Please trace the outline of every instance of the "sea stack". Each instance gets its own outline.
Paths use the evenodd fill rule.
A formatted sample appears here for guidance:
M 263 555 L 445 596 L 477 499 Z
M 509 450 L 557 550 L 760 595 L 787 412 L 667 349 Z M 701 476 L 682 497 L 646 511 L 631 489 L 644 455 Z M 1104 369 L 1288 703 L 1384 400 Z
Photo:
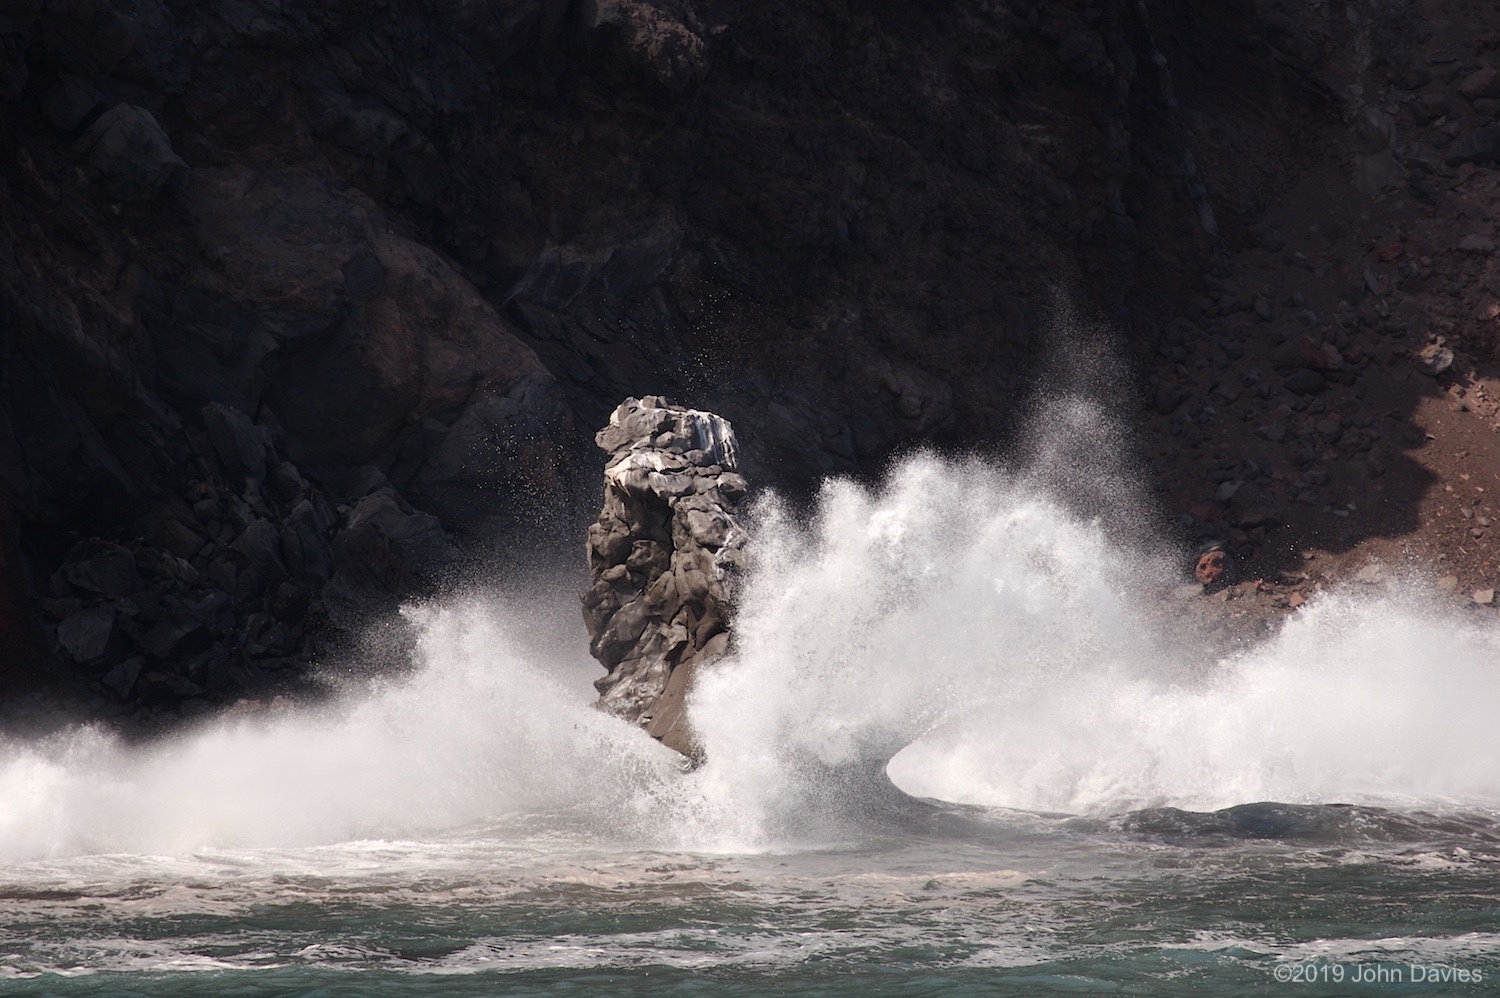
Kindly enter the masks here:
M 597 707 L 638 725 L 667 746 L 693 758 L 698 751 L 684 713 L 695 672 L 728 651 L 730 614 L 736 582 L 744 567 L 746 534 L 736 515 L 748 485 L 737 469 L 736 441 L 728 421 L 712 413 L 681 407 L 657 395 L 623 401 L 594 439 L 607 454 L 603 506 L 588 534 L 587 552 L 592 586 L 582 595 L 584 619 L 591 639 L 591 652 L 609 672 L 594 684 L 600 693 Z

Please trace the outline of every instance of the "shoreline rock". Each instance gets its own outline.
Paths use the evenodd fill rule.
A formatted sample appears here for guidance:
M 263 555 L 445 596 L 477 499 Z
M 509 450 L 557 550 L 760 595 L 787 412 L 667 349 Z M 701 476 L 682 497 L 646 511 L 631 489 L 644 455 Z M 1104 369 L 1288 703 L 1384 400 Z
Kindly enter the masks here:
M 730 618 L 737 580 L 745 565 L 746 533 L 737 515 L 748 485 L 737 471 L 737 444 L 730 423 L 717 415 L 672 404 L 660 396 L 628 399 L 617 408 L 595 441 L 607 454 L 603 504 L 597 521 L 588 531 L 587 551 L 592 585 L 581 597 L 591 652 L 609 672 L 594 684 L 601 695 L 595 706 L 639 726 L 667 746 L 692 758 L 699 753 L 685 717 L 685 706 L 696 672 L 724 654 L 730 646 Z

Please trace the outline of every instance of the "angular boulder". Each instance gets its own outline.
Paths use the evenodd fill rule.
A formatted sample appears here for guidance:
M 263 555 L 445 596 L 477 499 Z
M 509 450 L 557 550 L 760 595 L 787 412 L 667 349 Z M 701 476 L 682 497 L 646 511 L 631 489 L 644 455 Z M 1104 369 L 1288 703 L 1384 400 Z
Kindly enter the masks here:
M 187 165 L 174 151 L 167 135 L 150 112 L 137 106 L 121 103 L 104 112 L 74 144 L 75 151 L 86 157 L 108 194 L 117 201 L 149 201 L 177 183 L 188 171 Z
M 745 533 L 737 512 L 748 486 L 737 472 L 737 445 L 729 422 L 713 414 L 672 404 L 661 397 L 629 398 L 613 412 L 609 425 L 596 435 L 596 442 L 607 454 L 603 508 L 588 534 L 587 550 L 592 586 L 581 598 L 593 654 L 609 672 L 597 682 L 599 708 L 636 724 L 669 747 L 693 757 L 697 750 L 685 716 L 685 704 L 696 671 L 728 651 L 731 609 L 737 580 L 745 565 Z
M 112 607 L 96 607 L 81 610 L 70 615 L 59 624 L 57 635 L 60 647 L 79 665 L 92 665 L 104 661 L 120 643 L 117 626 L 118 614 Z
M 253 423 L 245 414 L 234 408 L 220 403 L 210 403 L 201 410 L 211 445 L 233 480 L 248 478 L 258 482 L 267 476 L 267 453 L 274 453 L 269 434 L 264 428 Z
M 385 597 L 402 592 L 414 576 L 429 573 L 441 566 L 451 554 L 448 538 L 436 517 L 413 509 L 390 487 L 383 487 L 361 499 L 349 513 L 347 526 L 334 537 L 331 547 L 332 581 L 324 595 L 337 602 L 360 601 Z

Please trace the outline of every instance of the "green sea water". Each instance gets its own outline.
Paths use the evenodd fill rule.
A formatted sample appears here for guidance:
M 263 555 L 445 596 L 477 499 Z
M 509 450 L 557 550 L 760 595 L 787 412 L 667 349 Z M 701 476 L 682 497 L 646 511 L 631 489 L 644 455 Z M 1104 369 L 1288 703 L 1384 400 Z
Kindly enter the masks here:
M 476 828 L 422 842 L 364 841 L 300 850 L 201 853 L 186 857 L 102 856 L 21 865 L 0 873 L 0 993 L 21 995 L 804 995 L 1035 995 L 1500 994 L 1500 828 L 1494 814 L 1419 814 L 1311 808 L 1262 828 L 1253 814 L 1234 823 L 1174 813 L 1089 821 L 964 811 L 944 835 L 915 830 L 833 848 L 750 856 L 598 851 L 559 839 L 518 829 Z

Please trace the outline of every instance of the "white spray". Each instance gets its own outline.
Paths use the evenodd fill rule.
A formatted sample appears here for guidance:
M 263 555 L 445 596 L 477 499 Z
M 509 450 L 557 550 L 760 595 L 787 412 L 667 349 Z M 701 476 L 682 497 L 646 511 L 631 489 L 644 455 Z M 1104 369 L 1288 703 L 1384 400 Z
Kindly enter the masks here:
M 805 525 L 772 500 L 758 512 L 756 559 L 737 624 L 738 655 L 705 672 L 690 709 L 709 761 L 694 773 L 636 729 L 592 710 L 571 607 L 559 615 L 552 652 L 529 650 L 517 634 L 553 604 L 466 601 L 413 613 L 423 633 L 414 675 L 387 681 L 331 710 L 223 720 L 154 746 L 130 747 L 93 729 L 0 747 L 0 862 L 91 852 L 182 853 L 205 847 L 261 847 L 462 834 L 515 835 L 616 848 L 730 851 L 787 848 L 845 837 L 894 802 L 879 792 L 881 764 L 905 792 L 963 803 L 1102 814 L 1157 803 L 1204 810 L 1252 801 L 1500 802 L 1500 628 L 1485 614 L 1441 610 L 1423 590 L 1349 592 L 1313 601 L 1267 642 L 1231 657 L 1217 657 L 1192 633 L 1162 622 L 1163 594 L 1174 580 L 1157 556 L 1122 541 L 1122 523 L 1077 483 L 1116 479 L 1107 460 L 1065 486 L 1066 503 L 1047 485 L 1087 447 L 1038 446 L 1028 471 L 920 454 L 895 465 L 879 490 L 833 480 Z M 1075 407 L 1063 425 L 1088 433 L 1092 409 Z

